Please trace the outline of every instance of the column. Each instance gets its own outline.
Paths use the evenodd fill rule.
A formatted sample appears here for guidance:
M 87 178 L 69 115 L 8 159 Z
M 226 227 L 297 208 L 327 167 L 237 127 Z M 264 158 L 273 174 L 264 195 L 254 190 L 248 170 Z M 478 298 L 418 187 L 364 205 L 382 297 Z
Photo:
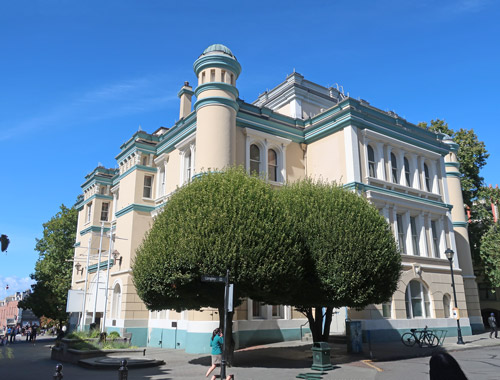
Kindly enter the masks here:
M 417 229 L 417 231 L 420 231 L 419 236 L 419 241 L 420 255 L 425 257 L 429 257 L 429 254 L 427 240 L 427 233 L 428 229 L 426 227 L 425 219 L 423 214 L 419 214 L 416 220 L 418 224 Z
M 390 146 L 386 146 L 386 155 L 387 159 L 386 163 L 384 167 L 384 171 L 386 171 L 387 175 L 387 177 L 386 178 L 388 182 L 392 182 L 392 164 L 391 157 L 392 147 Z
M 398 183 L 402 185 L 406 185 L 405 171 L 404 166 L 404 151 L 399 150 L 397 154 L 397 158 L 398 162 L 397 161 L 398 167 Z
M 409 173 L 412 179 L 413 185 L 412 187 L 416 189 L 422 189 L 421 182 L 420 174 L 421 172 L 418 163 L 418 158 L 416 154 L 411 154 L 410 157 L 410 170 L 414 171 Z
M 379 179 L 386 180 L 386 175 L 384 153 L 384 144 L 380 142 L 376 142 L 377 164 L 377 176 Z
M 406 253 L 409 255 L 415 255 L 413 248 L 412 233 L 411 229 L 410 216 L 410 212 L 408 211 L 403 214 L 403 231 L 405 231 L 405 235 Z

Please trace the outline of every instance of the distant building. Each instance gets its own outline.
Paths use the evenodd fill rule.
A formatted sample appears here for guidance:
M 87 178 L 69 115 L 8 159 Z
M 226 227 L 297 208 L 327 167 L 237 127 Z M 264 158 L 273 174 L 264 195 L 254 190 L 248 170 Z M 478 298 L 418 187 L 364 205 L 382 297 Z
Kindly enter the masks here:
M 203 171 L 220 169 L 232 165 L 242 165 L 250 172 L 258 172 L 276 187 L 307 177 L 339 182 L 369 199 L 389 223 L 403 256 L 401 281 L 391 300 L 384 304 L 370 306 L 361 311 L 349 310 L 349 318 L 362 321 L 363 331 L 370 331 L 373 340 L 398 339 L 401 333 L 415 327 L 440 328 L 456 336 L 456 322 L 452 317 L 453 303 L 449 262 L 443 253 L 448 247 L 455 251 L 455 278 L 463 335 L 484 330 L 468 241 L 467 222 L 463 206 L 456 155 L 458 146 L 447 137 L 418 127 L 392 112 L 383 111 L 362 100 L 357 100 L 345 95 L 339 88 L 327 88 L 309 81 L 296 71 L 271 90 L 264 92 L 251 104 L 240 99 L 236 83 L 242 68 L 231 51 L 223 45 L 212 45 L 193 63 L 198 86 L 194 89 L 186 82 L 179 92 L 181 118 L 170 128 L 162 127 L 152 133 L 138 131 L 122 145 L 116 159 L 118 169 L 98 167 L 85 177 L 78 205 L 79 214 L 72 288 L 75 295 L 86 293 L 86 298 L 75 297 L 68 305 L 73 324 L 82 323 L 87 329 L 93 319 L 107 330 L 131 333 L 133 345 L 184 348 L 189 352 L 208 352 L 208 338 L 220 319 L 216 310 L 149 312 L 136 294 L 130 268 L 137 248 L 171 194 Z M 289 306 L 262 304 L 247 298 L 235 312 L 233 332 L 237 347 L 282 340 L 299 339 L 306 318 Z M 346 315 L 343 307 L 334 316 L 332 332 L 344 332 Z M 99 251 L 102 255 L 99 265 L 96 258 Z
M 7 327 L 12 326 L 19 324 L 22 326 L 35 323 L 39 324 L 38 318 L 29 310 L 24 310 L 18 307 L 19 301 L 23 300 L 27 295 L 31 293 L 30 289 L 23 292 L 17 292 L 13 295 L 7 297 L 3 300 L 0 300 L 0 332 L 4 332 Z

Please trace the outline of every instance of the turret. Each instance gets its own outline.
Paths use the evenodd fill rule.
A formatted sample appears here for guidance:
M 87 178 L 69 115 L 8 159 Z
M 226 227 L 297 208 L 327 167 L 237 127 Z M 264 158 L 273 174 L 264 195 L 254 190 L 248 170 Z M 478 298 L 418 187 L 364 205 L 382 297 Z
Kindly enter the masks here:
M 195 91 L 196 101 L 194 108 L 197 114 L 196 145 L 196 159 L 195 172 L 199 173 L 204 171 L 222 169 L 235 164 L 235 154 L 236 114 L 239 108 L 237 100 L 239 94 L 236 88 L 236 81 L 241 71 L 241 67 L 230 49 L 223 45 L 216 44 L 208 47 L 194 63 L 194 70 L 198 79 L 198 86 Z

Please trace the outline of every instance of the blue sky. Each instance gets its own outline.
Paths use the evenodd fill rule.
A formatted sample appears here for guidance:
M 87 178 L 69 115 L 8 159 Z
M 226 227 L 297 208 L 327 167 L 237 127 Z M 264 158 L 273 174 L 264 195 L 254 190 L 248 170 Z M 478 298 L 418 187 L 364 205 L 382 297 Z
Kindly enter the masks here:
M 493 0 L 431 0 L 271 1 L 262 2 L 134 0 L 109 1 L 19 0 L 0 2 L 0 131 L 2 184 L 0 188 L 0 233 L 9 235 L 11 245 L 7 253 L 0 254 L 0 299 L 6 295 L 5 284 L 10 284 L 9 292 L 26 289 L 38 255 L 34 250 L 35 238 L 42 236 L 42 225 L 58 212 L 60 203 L 70 206 L 75 202 L 85 175 L 101 163 L 108 167 L 116 167 L 115 157 L 121 145 L 140 127 L 150 133 L 160 126 L 171 126 L 179 116 L 177 93 L 184 81 L 195 82 L 192 64 L 205 48 L 214 43 L 223 43 L 233 51 L 243 68 L 238 84 L 241 99 L 251 103 L 261 93 L 279 83 L 295 69 L 307 79 L 326 86 L 341 85 L 350 96 L 367 100 L 373 105 L 384 110 L 393 110 L 413 123 L 439 118 L 445 119 L 453 129 L 473 129 L 486 145 L 490 157 L 482 174 L 488 184 L 499 184 L 500 142 L 497 138 L 500 78 L 499 19 L 500 4 Z

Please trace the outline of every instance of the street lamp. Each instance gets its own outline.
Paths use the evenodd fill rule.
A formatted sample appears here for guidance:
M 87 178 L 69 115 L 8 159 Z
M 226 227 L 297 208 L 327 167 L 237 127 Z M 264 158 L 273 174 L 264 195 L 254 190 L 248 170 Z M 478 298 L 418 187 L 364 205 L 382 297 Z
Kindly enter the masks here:
M 448 259 L 450 263 L 451 275 L 452 281 L 452 285 L 454 297 L 454 301 L 455 307 L 458 310 L 457 300 L 455 287 L 453 269 L 452 260 L 453 262 L 454 251 L 448 248 L 447 250 L 446 248 L 445 254 Z M 457 344 L 465 344 L 462 338 L 461 330 L 460 325 L 459 318 L 457 318 L 457 333 L 458 339 Z
M 83 269 L 80 263 L 77 262 L 75 265 L 75 267 L 77 274 L 83 274 Z

